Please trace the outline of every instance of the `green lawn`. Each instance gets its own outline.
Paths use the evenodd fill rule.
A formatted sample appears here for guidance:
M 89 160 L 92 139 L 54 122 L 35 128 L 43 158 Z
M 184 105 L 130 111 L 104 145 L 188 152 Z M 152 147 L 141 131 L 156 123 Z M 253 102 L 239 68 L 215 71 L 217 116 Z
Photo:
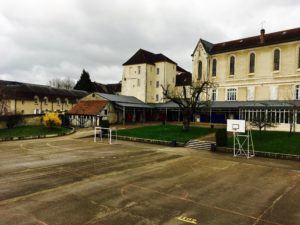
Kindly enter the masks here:
M 118 131 L 118 135 L 149 139 L 161 140 L 170 141 L 175 140 L 178 142 L 186 142 L 190 140 L 191 139 L 200 137 L 214 132 L 214 130 L 209 128 L 195 127 L 190 127 L 190 131 L 182 131 L 182 126 L 172 125 L 158 125 L 154 126 L 148 126 L 130 129 L 120 130 Z
M 10 129 L 0 129 L 0 138 L 20 137 L 37 136 L 42 136 L 52 134 L 62 134 L 67 132 L 71 130 L 67 128 L 58 128 L 48 129 L 47 127 L 43 126 L 21 126 L 19 127 L 18 127 Z
M 252 131 L 254 146 L 255 151 L 272 152 L 276 153 L 293 154 L 299 155 L 300 153 L 300 133 L 293 134 L 291 135 L 290 136 L 288 132 L 264 131 L 261 132 L 257 131 Z M 233 146 L 233 138 L 229 138 L 228 144 L 228 148 Z

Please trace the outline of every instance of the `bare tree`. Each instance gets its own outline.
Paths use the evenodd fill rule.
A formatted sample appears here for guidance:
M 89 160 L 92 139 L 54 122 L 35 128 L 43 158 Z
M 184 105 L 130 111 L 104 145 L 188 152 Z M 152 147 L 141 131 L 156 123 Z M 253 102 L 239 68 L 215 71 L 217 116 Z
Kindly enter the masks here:
M 266 115 L 266 112 L 261 112 L 259 113 L 253 117 L 251 122 L 250 122 L 252 126 L 258 128 L 258 130 L 261 132 L 264 128 L 264 130 L 268 127 L 275 127 L 275 126 L 272 122 L 270 118 Z
M 49 81 L 49 85 L 52 87 L 58 88 L 61 89 L 65 89 L 70 90 L 74 88 L 75 84 L 75 82 L 68 77 L 68 78 L 63 79 L 55 78 Z
M 210 94 L 212 89 L 216 86 L 213 82 L 209 81 L 197 81 L 199 82 L 194 82 L 189 86 L 182 86 L 182 90 L 175 89 L 170 90 L 169 86 L 165 87 L 162 86 L 163 90 L 163 94 L 165 99 L 172 101 L 178 105 L 182 112 L 183 118 L 183 130 L 189 130 L 190 126 L 191 117 L 194 115 L 196 111 L 200 109 L 200 106 L 206 106 L 210 105 Z

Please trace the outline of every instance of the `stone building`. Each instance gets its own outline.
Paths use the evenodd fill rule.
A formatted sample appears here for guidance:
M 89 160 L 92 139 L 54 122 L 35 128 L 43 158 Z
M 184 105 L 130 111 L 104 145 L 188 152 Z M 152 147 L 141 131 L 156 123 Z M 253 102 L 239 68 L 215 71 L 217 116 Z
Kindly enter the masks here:
M 176 78 L 178 75 L 185 76 L 189 76 L 189 72 L 178 66 L 177 63 L 172 60 L 166 56 L 162 54 L 155 54 L 146 50 L 140 49 L 127 61 L 123 65 L 122 87 L 121 94 L 129 96 L 134 96 L 142 101 L 146 103 L 160 103 L 165 102 L 163 95 L 162 86 L 167 87 L 169 85 L 170 89 L 174 88 L 179 84 L 176 84 L 176 80 L 184 80 Z
M 10 81 L 0 80 L 0 93 L 1 113 L 2 115 L 21 114 L 26 115 L 37 114 L 41 114 L 46 112 L 51 111 L 62 113 L 67 111 L 71 109 L 79 100 L 88 94 L 87 92 L 83 91 L 73 90 L 69 90 L 53 88 L 49 86 L 32 84 Z

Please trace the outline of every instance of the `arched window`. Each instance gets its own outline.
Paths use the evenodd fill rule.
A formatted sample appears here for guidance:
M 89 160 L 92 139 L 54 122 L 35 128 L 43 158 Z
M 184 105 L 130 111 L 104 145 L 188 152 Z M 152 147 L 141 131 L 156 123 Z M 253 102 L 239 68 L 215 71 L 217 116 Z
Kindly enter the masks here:
M 253 53 L 251 53 L 250 56 L 249 71 L 249 73 L 254 73 L 255 71 L 255 54 Z
M 230 58 L 230 75 L 234 75 L 235 73 L 235 58 L 236 57 L 232 56 Z
M 215 59 L 213 59 L 212 66 L 212 76 L 214 76 L 215 78 L 217 71 L 217 60 Z
M 57 102 L 58 107 L 61 103 L 61 102 L 60 98 L 57 98 L 56 100 Z
M 202 76 L 202 61 L 199 61 L 198 64 L 198 80 L 201 80 Z
M 278 49 L 277 48 L 274 52 L 274 60 L 273 69 L 274 71 L 278 71 L 280 68 L 280 50 Z
M 300 46 L 298 49 L 298 68 L 300 68 Z
M 39 97 L 38 96 L 34 96 L 34 103 L 37 105 L 39 102 Z
M 48 103 L 48 98 L 46 97 L 44 97 L 44 104 L 47 105 Z

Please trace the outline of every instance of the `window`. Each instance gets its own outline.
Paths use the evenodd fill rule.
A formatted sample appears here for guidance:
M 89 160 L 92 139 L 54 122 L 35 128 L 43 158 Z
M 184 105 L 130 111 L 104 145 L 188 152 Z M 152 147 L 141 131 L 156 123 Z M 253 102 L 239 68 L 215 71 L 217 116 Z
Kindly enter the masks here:
M 159 101 L 159 96 L 160 95 L 156 94 L 156 101 Z
M 215 77 L 217 72 L 217 60 L 215 59 L 213 59 L 212 68 L 212 76 Z
M 34 98 L 34 103 L 37 105 L 39 102 L 39 98 L 40 97 L 36 96 Z
M 58 107 L 61 103 L 60 98 L 57 98 L 56 100 L 57 102 Z
M 198 80 L 201 80 L 202 76 L 202 61 L 199 61 L 198 64 Z
M 273 69 L 274 71 L 278 71 L 280 68 L 280 50 L 278 49 L 277 48 L 274 52 L 274 60 Z
M 250 56 L 249 69 L 249 73 L 254 73 L 255 71 L 255 54 L 253 53 L 251 53 Z
M 108 110 L 106 108 L 104 111 L 104 115 L 107 116 L 108 114 Z
M 296 85 L 295 88 L 295 98 L 296 100 L 300 100 L 300 85 Z
M 157 75 L 159 75 L 160 71 L 160 69 L 158 67 L 156 71 Z
M 47 105 L 48 103 L 48 98 L 46 97 L 44 97 L 44 105 Z
M 214 101 L 218 100 L 217 99 L 217 90 L 215 89 L 213 89 L 212 92 L 211 100 Z
M 140 79 L 138 79 L 137 81 L 137 85 L 139 88 L 140 84 Z
M 150 86 L 152 86 L 152 81 L 150 81 Z
M 229 88 L 231 89 L 227 89 L 227 101 L 236 101 L 236 95 L 237 93 L 236 88 Z
M 69 101 L 66 97 L 65 99 L 65 104 L 68 105 L 69 105 Z
M 300 70 L 300 46 L 298 49 L 298 67 Z
M 230 58 L 230 75 L 234 75 L 235 73 L 235 58 L 236 57 L 232 56 Z
M 138 66 L 138 74 L 141 74 L 141 66 Z
M 24 104 L 24 100 L 22 100 L 21 104 L 22 102 L 22 106 Z
M 156 88 L 159 88 L 159 81 L 156 81 Z

